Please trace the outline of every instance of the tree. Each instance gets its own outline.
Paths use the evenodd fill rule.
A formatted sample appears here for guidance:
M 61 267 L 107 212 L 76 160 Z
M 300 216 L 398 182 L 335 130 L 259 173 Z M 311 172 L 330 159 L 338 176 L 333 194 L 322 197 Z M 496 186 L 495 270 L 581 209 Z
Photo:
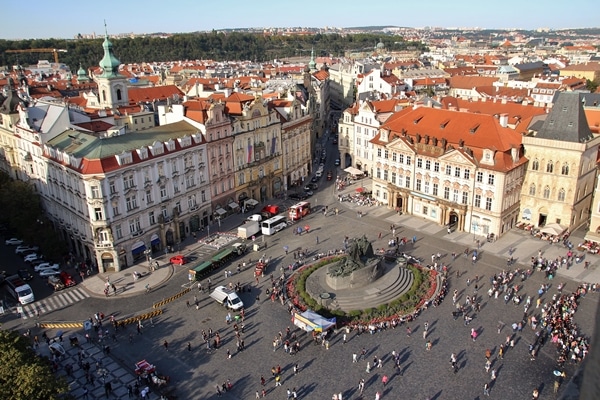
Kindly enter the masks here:
M 1 330 L 0 335 L 0 392 L 3 398 L 17 400 L 27 400 L 34 399 L 45 400 L 64 399 L 69 390 L 66 379 L 54 375 L 51 366 L 50 361 L 35 354 L 28 339 L 15 331 L 9 331 Z
M 595 93 L 598 88 L 599 85 L 600 84 L 595 81 L 594 81 L 587 79 L 586 82 L 586 87 L 590 92 L 591 93 Z

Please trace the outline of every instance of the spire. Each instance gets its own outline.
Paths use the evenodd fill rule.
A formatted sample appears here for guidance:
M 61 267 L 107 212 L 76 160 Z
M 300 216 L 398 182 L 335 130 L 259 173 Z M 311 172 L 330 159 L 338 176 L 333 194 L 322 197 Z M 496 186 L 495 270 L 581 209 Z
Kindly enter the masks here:
M 316 69 L 316 63 L 314 59 L 314 45 L 311 49 L 311 58 L 308 64 L 310 70 L 313 71 Z
M 89 78 L 86 71 L 82 66 L 80 62 L 79 70 L 78 68 L 77 75 L 77 81 L 81 83 L 82 82 L 89 82 Z
M 109 40 L 105 21 L 105 38 L 103 43 L 104 55 L 102 59 L 99 64 L 103 71 L 100 77 L 107 78 L 111 78 L 120 77 L 118 70 L 120 62 L 114 55 L 112 51 L 112 44 Z

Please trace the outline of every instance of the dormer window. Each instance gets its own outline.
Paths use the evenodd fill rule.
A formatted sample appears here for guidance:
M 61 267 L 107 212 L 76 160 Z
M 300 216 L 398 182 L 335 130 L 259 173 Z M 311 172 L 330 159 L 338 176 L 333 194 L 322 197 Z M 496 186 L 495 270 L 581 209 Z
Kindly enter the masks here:
M 116 158 L 118 163 L 120 166 L 130 164 L 134 161 L 133 160 L 131 152 L 123 152 L 123 153 L 115 155 Z
M 154 157 L 155 156 L 156 156 L 164 154 L 164 148 L 163 143 L 157 141 L 150 147 L 150 151 Z
M 136 151 L 138 155 L 141 160 L 144 160 L 148 158 L 148 150 L 146 147 L 142 147 L 144 148 L 136 149 Z
M 172 139 L 171 139 L 167 142 L 165 142 L 165 144 L 167 148 L 168 151 L 174 151 L 175 149 L 175 141 Z

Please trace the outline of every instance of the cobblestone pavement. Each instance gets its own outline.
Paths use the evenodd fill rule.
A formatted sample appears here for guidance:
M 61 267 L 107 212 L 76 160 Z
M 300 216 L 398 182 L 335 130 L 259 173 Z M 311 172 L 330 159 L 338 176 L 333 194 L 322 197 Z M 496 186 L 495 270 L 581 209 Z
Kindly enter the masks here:
M 171 385 L 180 399 L 217 399 L 216 386 L 230 380 L 233 389 L 222 395 L 222 399 L 254 399 L 255 392 L 264 389 L 260 384 L 261 374 L 266 380 L 267 399 L 286 399 L 286 389 L 296 388 L 299 399 L 330 399 L 334 393 L 343 392 L 343 399 L 359 399 L 357 386 L 360 379 L 365 379 L 364 399 L 373 399 L 377 390 L 383 394 L 382 399 L 483 399 L 483 384 L 491 381 L 484 369 L 486 348 L 492 350 L 497 379 L 491 385 L 491 397 L 498 399 L 529 399 L 533 388 L 541 387 L 541 399 L 553 399 L 552 387 L 556 353 L 552 344 L 545 345 L 535 361 L 529 359 L 526 346 L 534 340 L 534 333 L 529 327 L 516 334 L 515 348 L 508 350 L 503 360 L 497 359 L 498 347 L 512 331 L 509 324 L 522 318 L 523 309 L 500 299 L 488 299 L 487 292 L 490 276 L 504 269 L 507 249 L 515 246 L 518 260 L 527 260 L 541 250 L 550 257 L 566 252 L 563 247 L 549 246 L 513 230 L 495 243 L 485 243 L 480 251 L 481 257 L 475 265 L 461 257 L 451 263 L 450 252 L 461 253 L 465 247 L 473 247 L 473 236 L 458 232 L 448 235 L 439 227 L 415 217 L 400 216 L 381 207 L 362 208 L 365 217 L 357 218 L 355 205 L 324 202 L 340 209 L 339 215 L 325 217 L 316 212 L 303 222 L 311 225 L 311 234 L 297 236 L 289 229 L 267 238 L 267 255 L 272 261 L 263 280 L 255 286 L 251 268 L 226 280 L 221 270 L 212 277 L 213 285 L 232 281 L 252 285 L 253 292 L 240 295 L 246 306 L 244 339 L 246 350 L 238 354 L 232 326 L 225 323 L 226 311 L 204 294 L 193 291 L 164 307 L 164 314 L 154 320 L 155 326 L 145 325 L 142 335 L 137 335 L 134 326 L 118 334 L 119 341 L 111 344 L 111 358 L 119 368 L 132 372 L 134 363 L 144 358 L 157 366 L 159 371 L 171 377 Z M 450 269 L 449 291 L 458 290 L 462 300 L 473 293 L 474 284 L 467 286 L 466 280 L 477 275 L 482 309 L 468 327 L 461 319 L 453 320 L 451 313 L 454 308 L 450 295 L 439 307 L 427 309 L 410 326 L 412 333 L 408 338 L 405 326 L 369 335 L 350 334 L 348 343 L 341 344 L 342 331 L 332 334 L 329 349 L 312 344 L 308 334 L 296 331 L 302 345 L 299 355 L 291 356 L 279 348 L 273 351 L 272 340 L 288 326 L 294 331 L 290 316 L 285 307 L 266 298 L 265 293 L 271 274 L 279 275 L 279 268 L 293 262 L 293 250 L 304 248 L 310 253 L 342 247 L 343 236 L 366 236 L 374 242 L 374 247 L 385 247 L 390 237 L 390 223 L 401 224 L 396 236 L 419 236 L 416 243 L 407 247 L 407 251 L 425 259 L 439 251 Z M 597 274 L 598 258 L 590 257 L 593 268 L 584 271 L 581 263 L 567 271 L 562 269 L 553 281 L 548 281 L 538 272 L 525 281 L 520 293 L 534 295 L 542 283 L 551 283 L 551 288 L 543 300 L 548 300 L 556 291 L 557 282 L 566 282 L 566 290 L 575 289 L 577 281 L 592 281 Z M 593 292 L 582 300 L 575 319 L 584 334 L 591 336 L 599 295 Z M 220 349 L 207 351 L 203 345 L 201 330 L 220 331 L 222 340 Z M 166 285 L 175 294 L 187 281 L 187 268 L 177 269 Z M 127 304 L 98 298 L 93 306 L 98 309 L 98 302 L 107 301 L 106 313 L 120 312 Z M 390 359 L 392 350 L 401 354 L 402 375 L 395 370 Z M 276 388 L 270 368 L 281 365 L 282 386 Z M 426 351 L 422 331 L 426 320 L 429 324 L 427 339 L 432 342 L 432 350 Z M 375 356 L 383 359 L 383 366 L 366 372 L 367 360 L 372 364 Z M 458 354 L 459 371 L 454 375 L 449 362 L 451 353 Z M 352 353 L 367 350 L 367 359 L 353 364 Z M 54 312 L 56 316 L 73 319 L 74 309 Z M 469 336 L 472 327 L 481 333 L 474 343 Z M 322 203 L 313 198 L 313 204 L 321 205 L 329 196 L 318 194 Z M 385 373 L 390 379 L 384 388 L 380 380 Z M 567 366 L 567 380 L 571 376 L 575 366 Z M 297 362 L 300 372 L 294 377 L 293 366 Z M 198 309 L 193 306 L 194 296 L 198 296 Z M 500 321 L 505 325 L 499 334 L 497 328 Z M 289 255 L 285 255 L 282 246 L 289 246 Z M 89 398 L 104 398 L 101 392 Z M 133 344 L 126 339 L 133 332 Z M 163 345 L 166 339 L 169 343 L 168 352 Z M 249 257 L 255 259 L 261 254 L 253 253 Z M 148 305 L 155 301 L 149 294 Z M 150 398 L 157 399 L 155 390 Z

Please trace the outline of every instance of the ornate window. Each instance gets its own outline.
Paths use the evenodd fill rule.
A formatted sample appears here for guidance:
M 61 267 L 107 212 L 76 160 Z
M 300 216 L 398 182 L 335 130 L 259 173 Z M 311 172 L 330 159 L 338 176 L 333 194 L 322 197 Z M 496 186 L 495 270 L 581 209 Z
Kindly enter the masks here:
M 529 188 L 529 195 L 534 196 L 535 196 L 536 192 L 536 189 L 535 184 L 531 184 Z
M 565 201 L 566 193 L 564 189 L 562 187 L 559 191 L 558 196 L 558 201 Z
M 535 171 L 539 170 L 539 160 L 535 159 L 532 163 L 531 169 Z
M 546 172 L 549 173 L 553 173 L 553 163 L 551 159 L 550 162 L 549 160 L 546 166 Z
M 567 165 L 566 163 L 562 165 L 561 174 L 564 175 L 569 175 L 569 168 L 568 163 Z
M 550 197 L 550 188 L 551 187 L 547 186 L 544 189 L 543 196 L 546 200 L 547 199 Z

